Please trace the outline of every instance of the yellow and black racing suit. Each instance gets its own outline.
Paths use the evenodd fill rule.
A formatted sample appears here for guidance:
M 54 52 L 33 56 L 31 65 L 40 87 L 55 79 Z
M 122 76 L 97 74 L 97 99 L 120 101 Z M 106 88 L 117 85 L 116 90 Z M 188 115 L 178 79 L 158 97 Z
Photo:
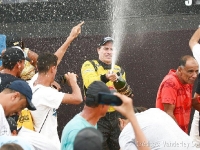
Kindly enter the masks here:
M 120 133 L 120 130 L 118 124 L 118 119 L 120 116 L 120 114 L 111 106 L 110 106 L 106 115 L 99 120 L 97 124 L 98 129 L 102 132 L 104 138 L 103 149 L 105 150 L 109 149 L 110 150 L 115 150 L 120 149 L 118 142 L 118 138 Z M 115 88 L 114 87 L 113 82 L 109 81 L 106 77 L 105 75 L 110 69 L 111 71 L 111 65 L 108 65 L 99 60 L 89 60 L 84 62 L 81 69 L 81 73 L 83 81 L 84 88 L 85 92 L 90 84 L 94 81 L 99 80 L 97 81 L 102 81 L 111 89 Z M 124 70 L 120 67 L 121 66 L 115 65 L 112 71 L 116 73 L 118 72 L 122 74 L 122 77 L 125 81 L 125 74 Z

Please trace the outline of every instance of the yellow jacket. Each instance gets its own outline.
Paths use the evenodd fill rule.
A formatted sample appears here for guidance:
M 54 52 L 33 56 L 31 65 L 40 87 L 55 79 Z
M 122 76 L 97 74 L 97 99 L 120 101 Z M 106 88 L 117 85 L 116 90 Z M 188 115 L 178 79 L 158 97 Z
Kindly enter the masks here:
M 103 75 L 107 73 L 110 69 L 104 69 L 105 67 L 103 65 L 99 64 L 100 63 L 96 60 L 90 60 L 92 61 L 87 60 L 89 61 L 85 61 L 82 66 L 81 71 L 82 78 L 83 80 L 84 90 L 87 89 L 90 84 L 94 81 L 101 80 L 101 75 Z M 116 65 L 115 64 L 113 71 L 113 72 L 117 73 L 118 72 L 122 73 L 122 77 L 125 81 L 126 80 L 125 76 L 125 72 L 124 71 L 120 66 Z M 109 87 L 115 88 L 114 87 L 113 82 L 109 81 L 105 84 Z M 110 112 L 115 111 L 113 107 L 110 106 L 108 112 Z M 94 64 L 94 65 L 92 64 L 93 62 Z

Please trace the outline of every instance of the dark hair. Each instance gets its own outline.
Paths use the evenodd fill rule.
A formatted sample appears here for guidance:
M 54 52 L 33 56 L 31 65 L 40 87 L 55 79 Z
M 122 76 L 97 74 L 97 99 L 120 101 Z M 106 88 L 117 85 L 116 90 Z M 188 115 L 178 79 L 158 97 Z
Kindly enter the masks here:
M 134 111 L 135 113 L 139 113 L 144 111 L 148 109 L 145 107 L 139 106 L 141 107 L 134 107 Z
M 1 150 L 23 150 L 23 149 L 19 144 L 13 143 L 6 143 L 8 144 L 4 144 L 0 149 Z
M 57 62 L 58 58 L 57 56 L 51 53 L 45 53 L 40 55 L 39 55 L 37 60 L 37 64 L 38 72 L 40 73 L 44 73 L 49 72 L 47 71 L 51 68 L 49 67 L 56 66 L 57 66 Z
M 183 66 L 184 67 L 187 61 L 187 60 L 192 58 L 195 59 L 194 57 L 189 55 L 184 55 L 186 56 L 182 56 L 179 61 L 179 66 Z
M 7 49 L 8 47 L 17 46 L 22 47 L 22 38 L 18 36 L 18 35 L 14 33 L 15 34 L 6 35 L 6 45 Z
M 136 113 L 140 113 L 148 109 L 148 108 L 140 106 L 141 107 L 133 107 L 134 109 L 135 114 Z M 123 119 L 127 119 L 125 116 L 121 115 L 120 118 Z

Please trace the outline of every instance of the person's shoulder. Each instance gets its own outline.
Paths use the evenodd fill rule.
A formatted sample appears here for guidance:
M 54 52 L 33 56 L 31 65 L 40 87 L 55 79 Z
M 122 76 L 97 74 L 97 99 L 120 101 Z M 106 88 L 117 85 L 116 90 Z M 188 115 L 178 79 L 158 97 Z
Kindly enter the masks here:
M 90 64 L 94 63 L 97 64 L 99 62 L 96 60 L 86 60 L 86 62 L 85 60 L 83 64 Z
M 6 73 L 0 73 L 0 77 L 2 78 L 9 79 L 7 80 L 12 79 L 21 80 L 21 79 L 10 74 Z
M 97 60 L 89 60 L 85 61 L 82 65 L 82 69 L 86 68 L 85 69 L 87 68 L 94 67 L 99 64 Z
M 0 73 L 0 77 L 1 83 L 0 85 L 1 91 L 9 84 L 14 81 L 19 80 L 23 80 L 24 82 L 24 80 L 14 76 L 10 74 L 4 73 Z
M 171 69 L 167 75 L 165 75 L 165 77 L 163 79 L 162 83 L 171 82 L 177 82 L 178 84 L 178 78 L 175 72 L 175 70 Z
M 81 114 L 76 114 L 66 125 L 66 127 L 75 128 L 79 128 L 83 126 L 84 126 L 83 122 L 87 121 L 83 119 L 80 115 Z
M 192 51 L 196 50 L 200 51 L 200 44 L 198 43 L 197 43 L 193 46 Z
M 129 135 L 130 136 L 134 136 L 134 134 L 132 134 L 133 130 L 133 128 L 130 122 L 123 128 L 123 129 L 120 134 L 119 137 L 119 139 L 125 137 L 127 137 Z M 130 133 L 131 133 L 131 134 L 130 135 Z

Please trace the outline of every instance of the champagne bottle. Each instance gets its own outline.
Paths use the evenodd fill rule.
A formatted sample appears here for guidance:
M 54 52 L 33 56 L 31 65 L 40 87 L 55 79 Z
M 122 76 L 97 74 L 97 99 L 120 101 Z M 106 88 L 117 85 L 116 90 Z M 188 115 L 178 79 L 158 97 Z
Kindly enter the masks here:
M 113 84 L 115 88 L 118 92 L 127 96 L 131 97 L 132 91 L 132 90 L 125 80 L 123 79 L 121 74 L 119 73 L 117 73 L 118 77 L 118 79 L 117 80 L 113 82 Z
M 113 83 L 116 90 L 120 90 L 123 89 L 126 84 L 126 82 L 121 76 L 121 75 L 117 77 L 119 78 L 115 81 L 113 82 L 115 83 Z

